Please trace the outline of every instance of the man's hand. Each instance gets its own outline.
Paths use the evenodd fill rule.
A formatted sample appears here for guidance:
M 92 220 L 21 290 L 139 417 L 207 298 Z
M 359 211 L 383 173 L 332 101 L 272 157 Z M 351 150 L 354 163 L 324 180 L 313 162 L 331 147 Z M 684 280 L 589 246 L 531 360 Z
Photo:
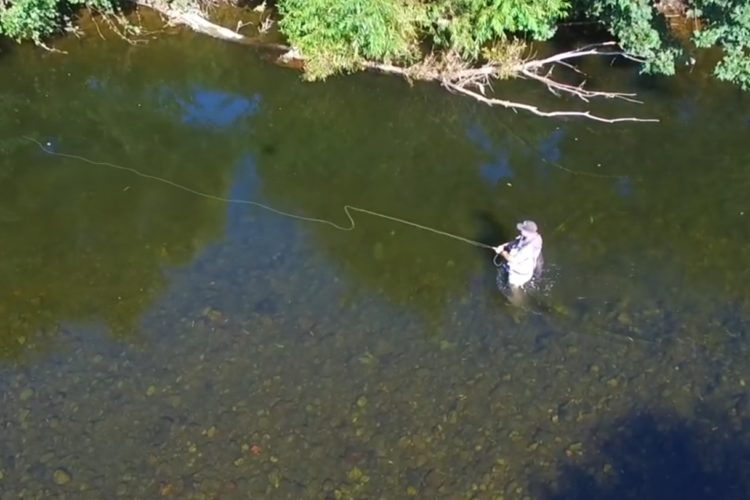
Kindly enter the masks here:
M 495 250 L 496 254 L 500 254 L 504 251 L 507 244 L 502 244 L 492 248 Z

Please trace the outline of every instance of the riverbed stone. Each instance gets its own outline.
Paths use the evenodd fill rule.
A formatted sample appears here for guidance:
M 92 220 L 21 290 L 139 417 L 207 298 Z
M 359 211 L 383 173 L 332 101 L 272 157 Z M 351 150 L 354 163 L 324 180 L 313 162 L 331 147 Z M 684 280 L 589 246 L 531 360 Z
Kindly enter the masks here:
M 35 392 L 32 388 L 27 387 L 20 392 L 19 397 L 20 400 L 25 402 L 32 398 L 34 396 Z
M 64 468 L 57 468 L 53 473 L 53 482 L 59 486 L 63 486 L 68 484 L 72 479 L 72 475 Z

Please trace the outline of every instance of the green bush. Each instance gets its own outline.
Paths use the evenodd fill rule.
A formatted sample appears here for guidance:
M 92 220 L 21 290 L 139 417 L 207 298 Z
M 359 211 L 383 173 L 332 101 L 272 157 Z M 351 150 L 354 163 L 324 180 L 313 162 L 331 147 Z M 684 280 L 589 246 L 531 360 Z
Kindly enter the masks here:
M 700 17 L 707 26 L 695 34 L 694 39 L 697 46 L 705 48 L 716 46 L 722 47 L 724 56 L 715 69 L 714 73 L 717 78 L 738 84 L 745 90 L 750 90 L 750 3 L 746 0 L 697 0 L 691 13 L 696 17 Z
M 587 18 L 600 21 L 615 38 L 626 52 L 645 60 L 643 71 L 647 73 L 674 74 L 676 58 L 680 52 L 667 35 L 666 26 L 663 19 L 655 9 L 651 0 L 579 0 L 577 5 L 584 13 Z
M 84 6 L 92 8 L 105 13 L 113 13 L 118 11 L 118 4 L 116 0 L 0 0 L 0 35 L 19 41 L 29 40 L 39 43 L 44 39 L 56 33 L 70 24 L 70 16 L 75 9 Z
M 468 60 L 476 60 L 486 46 L 493 42 L 504 41 L 509 33 L 524 34 L 535 40 L 549 39 L 554 33 L 556 22 L 564 16 L 568 6 L 568 0 L 433 0 L 429 1 L 405 0 L 279 0 L 280 28 L 290 42 L 305 55 L 308 79 L 322 78 L 337 71 L 355 69 L 362 60 L 409 62 L 419 55 L 418 43 L 428 38 L 437 49 L 455 50 Z
M 674 75 L 676 62 L 685 55 L 685 47 L 670 38 L 665 19 L 658 13 L 650 0 L 579 0 L 576 5 L 585 12 L 586 16 L 602 23 L 618 41 L 626 52 L 644 58 L 643 72 L 648 73 Z M 704 26 L 693 35 L 691 42 L 700 48 L 720 47 L 723 51 L 723 57 L 716 67 L 714 73 L 717 78 L 735 83 L 750 91 L 750 3 L 746 0 L 685 0 L 686 13 L 689 17 L 699 19 Z
M 19 41 L 28 39 L 38 42 L 55 32 L 59 27 L 61 20 L 61 16 L 58 6 L 60 0 L 17 0 L 9 4 L 4 2 L 0 3 L 0 34 Z
M 402 62 L 412 60 L 417 54 L 417 27 L 422 11 L 419 4 L 406 0 L 279 0 L 278 7 L 281 17 L 279 25 L 291 44 L 300 50 L 305 56 L 307 77 L 313 79 L 322 78 L 337 71 L 355 69 L 362 60 L 372 60 L 390 62 Z
M 490 42 L 504 41 L 508 34 L 525 35 L 534 40 L 546 40 L 554 35 L 557 22 L 568 12 L 569 4 L 568 0 L 437 0 L 428 4 L 429 30 L 436 46 L 455 50 L 468 59 L 476 59 Z

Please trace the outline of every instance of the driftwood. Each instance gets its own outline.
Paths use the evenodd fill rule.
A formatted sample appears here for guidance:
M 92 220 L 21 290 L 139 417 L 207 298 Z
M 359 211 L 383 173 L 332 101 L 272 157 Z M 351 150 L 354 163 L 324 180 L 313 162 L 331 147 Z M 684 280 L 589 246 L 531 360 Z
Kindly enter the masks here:
M 589 103 L 593 99 L 617 99 L 636 103 L 635 94 L 615 92 L 593 91 L 584 88 L 585 81 L 578 85 L 570 85 L 553 79 L 552 72 L 555 67 L 560 66 L 579 71 L 569 62 L 587 56 L 605 56 L 635 58 L 615 49 L 615 42 L 607 42 L 557 54 L 543 59 L 529 59 L 510 66 L 490 63 L 474 68 L 468 67 L 457 58 L 440 60 L 430 57 L 415 65 L 406 67 L 372 62 L 363 63 L 362 68 L 402 76 L 410 82 L 414 80 L 438 82 L 449 91 L 466 96 L 488 105 L 527 111 L 542 117 L 580 117 L 606 123 L 629 122 L 655 122 L 659 120 L 633 117 L 607 118 L 593 114 L 589 111 L 545 111 L 533 105 L 487 96 L 487 89 L 492 89 L 492 82 L 505 76 L 514 76 L 534 80 L 543 84 L 555 95 L 568 95 Z M 282 44 L 264 42 L 259 38 L 252 38 L 211 22 L 197 9 L 175 9 L 158 0 L 136 0 L 137 5 L 148 7 L 162 14 L 172 24 L 184 25 L 197 32 L 216 38 L 270 50 L 284 52 L 275 59 L 277 64 L 300 69 L 304 67 L 304 57 L 292 47 Z
M 287 45 L 264 42 L 258 38 L 250 37 L 241 34 L 236 31 L 216 24 L 208 20 L 200 10 L 196 9 L 176 9 L 168 6 L 164 1 L 156 0 L 135 0 L 136 5 L 149 8 L 159 13 L 165 17 L 170 24 L 177 25 L 182 25 L 188 27 L 194 31 L 219 39 L 272 50 L 281 51 L 289 51 L 291 48 Z

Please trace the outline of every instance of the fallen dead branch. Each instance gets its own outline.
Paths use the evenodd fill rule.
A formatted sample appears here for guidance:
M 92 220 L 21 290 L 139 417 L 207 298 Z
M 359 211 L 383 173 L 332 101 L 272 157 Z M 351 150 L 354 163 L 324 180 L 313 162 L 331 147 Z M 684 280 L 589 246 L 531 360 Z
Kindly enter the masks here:
M 60 54 L 69 54 L 67 53 L 69 52 L 52 47 L 51 47 L 40 41 L 39 40 L 36 44 L 36 45 L 47 51 L 51 53 Z
M 197 9 L 172 8 L 164 2 L 159 0 L 134 0 L 137 5 L 149 8 L 163 15 L 171 25 L 182 25 L 186 26 L 194 31 L 219 39 L 264 48 L 280 51 L 289 51 L 290 47 L 282 44 L 268 43 L 256 38 L 246 36 L 238 32 L 242 25 L 238 25 L 237 30 L 232 30 L 209 21 L 203 13 Z
M 607 118 L 596 115 L 588 111 L 544 111 L 536 106 L 517 102 L 493 98 L 489 98 L 482 94 L 461 86 L 448 82 L 443 82 L 443 84 L 448 90 L 471 97 L 478 101 L 491 106 L 497 106 L 517 110 L 519 109 L 529 111 L 536 115 L 546 117 L 584 117 L 597 121 L 606 123 L 629 122 L 657 122 L 657 119 L 645 119 L 633 117 Z
M 173 8 L 164 2 L 147 0 L 137 0 L 137 5 L 148 7 L 158 12 L 167 18 L 168 22 L 173 25 L 184 25 L 197 32 L 205 34 L 219 39 L 237 42 L 243 42 L 248 38 L 243 35 L 224 27 L 211 22 L 197 9 L 191 9 Z

